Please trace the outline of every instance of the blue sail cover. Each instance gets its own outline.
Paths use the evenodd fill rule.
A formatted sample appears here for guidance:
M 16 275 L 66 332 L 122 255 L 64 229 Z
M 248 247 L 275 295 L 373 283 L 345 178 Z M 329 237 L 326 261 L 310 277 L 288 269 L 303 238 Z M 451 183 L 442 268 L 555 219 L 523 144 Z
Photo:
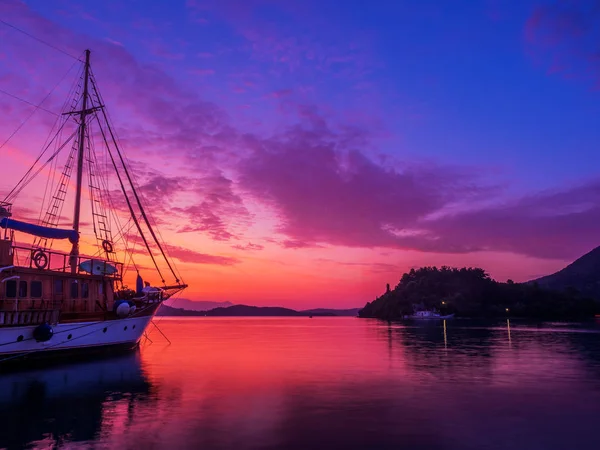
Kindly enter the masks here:
M 11 219 L 5 217 L 0 220 L 0 227 L 11 229 L 40 237 L 52 239 L 68 239 L 72 243 L 79 241 L 79 234 L 74 230 L 68 230 L 35 225 Z

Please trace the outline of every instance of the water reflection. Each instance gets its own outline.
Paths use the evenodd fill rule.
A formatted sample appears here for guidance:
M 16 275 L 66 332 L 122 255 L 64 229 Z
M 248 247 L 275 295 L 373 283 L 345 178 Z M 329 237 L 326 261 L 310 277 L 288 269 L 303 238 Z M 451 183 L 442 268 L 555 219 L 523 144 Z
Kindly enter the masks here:
M 66 441 L 75 442 L 92 440 L 96 438 L 103 427 L 107 427 L 106 413 L 110 403 L 123 401 L 129 409 L 133 409 L 135 403 L 149 398 L 150 386 L 142 370 L 139 353 L 133 353 L 125 356 L 77 364 L 57 366 L 42 370 L 16 372 L 0 376 L 0 448 L 20 448 L 28 444 L 45 445 L 60 444 Z
M 594 424 L 600 416 L 600 331 L 599 327 L 509 322 L 486 323 L 455 320 L 411 326 L 367 320 L 339 318 L 163 319 L 161 327 L 173 342 L 169 347 L 153 334 L 154 343 L 143 348 L 138 356 L 16 376 L 0 377 L 0 413 L 4 426 L 0 432 L 0 447 L 16 448 L 34 443 L 58 443 L 105 448 L 303 449 L 307 448 L 558 449 L 579 447 L 600 447 Z

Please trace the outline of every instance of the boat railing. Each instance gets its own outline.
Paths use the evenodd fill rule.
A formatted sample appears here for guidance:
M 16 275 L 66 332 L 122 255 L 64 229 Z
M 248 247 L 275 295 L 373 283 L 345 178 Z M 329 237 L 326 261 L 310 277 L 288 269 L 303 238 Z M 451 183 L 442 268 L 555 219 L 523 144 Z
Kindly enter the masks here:
M 12 264 L 16 267 L 20 267 L 66 273 L 72 273 L 71 263 L 71 256 L 65 253 L 46 249 L 13 245 L 13 260 Z M 76 263 L 76 274 L 85 275 L 102 275 L 105 277 L 115 279 L 121 279 L 123 271 L 123 263 L 110 261 L 101 258 L 86 256 L 77 256 Z M 92 266 L 91 270 L 83 270 L 82 263 Z
M 44 323 L 57 323 L 60 315 L 61 303 L 60 301 L 43 300 L 25 301 L 17 299 L 4 299 L 0 301 L 0 326 L 33 325 Z

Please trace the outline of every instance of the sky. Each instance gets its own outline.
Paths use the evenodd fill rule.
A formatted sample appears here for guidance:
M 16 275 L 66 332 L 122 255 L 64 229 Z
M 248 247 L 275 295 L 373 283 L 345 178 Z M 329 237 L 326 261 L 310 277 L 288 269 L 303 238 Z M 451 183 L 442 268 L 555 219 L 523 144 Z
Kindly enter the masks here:
M 197 0 L 149 1 L 0 0 L 0 18 L 34 38 L 0 22 L 0 137 L 2 170 L 0 193 L 8 192 L 26 171 L 42 147 L 80 65 L 72 57 L 90 48 L 93 70 L 123 148 L 133 165 L 135 178 L 183 279 L 190 285 L 183 296 L 192 299 L 294 307 L 360 307 L 384 291 L 386 283 L 396 286 L 403 272 L 422 265 L 480 266 L 496 279 L 522 281 L 551 273 L 600 244 L 600 125 L 600 3 L 596 0 L 427 0 L 366 2 L 358 0 Z M 15 215 L 40 211 L 42 184 L 37 183 L 14 203 Z

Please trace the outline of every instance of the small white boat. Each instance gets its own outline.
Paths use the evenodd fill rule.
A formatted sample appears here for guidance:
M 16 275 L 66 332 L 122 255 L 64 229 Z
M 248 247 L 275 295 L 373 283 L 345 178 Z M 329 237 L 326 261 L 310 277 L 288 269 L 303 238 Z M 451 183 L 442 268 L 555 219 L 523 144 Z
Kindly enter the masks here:
M 407 319 L 432 320 L 432 319 L 439 320 L 443 320 L 453 318 L 455 314 L 442 315 L 434 311 L 425 310 L 421 311 L 416 311 L 411 315 L 405 315 L 404 318 Z

